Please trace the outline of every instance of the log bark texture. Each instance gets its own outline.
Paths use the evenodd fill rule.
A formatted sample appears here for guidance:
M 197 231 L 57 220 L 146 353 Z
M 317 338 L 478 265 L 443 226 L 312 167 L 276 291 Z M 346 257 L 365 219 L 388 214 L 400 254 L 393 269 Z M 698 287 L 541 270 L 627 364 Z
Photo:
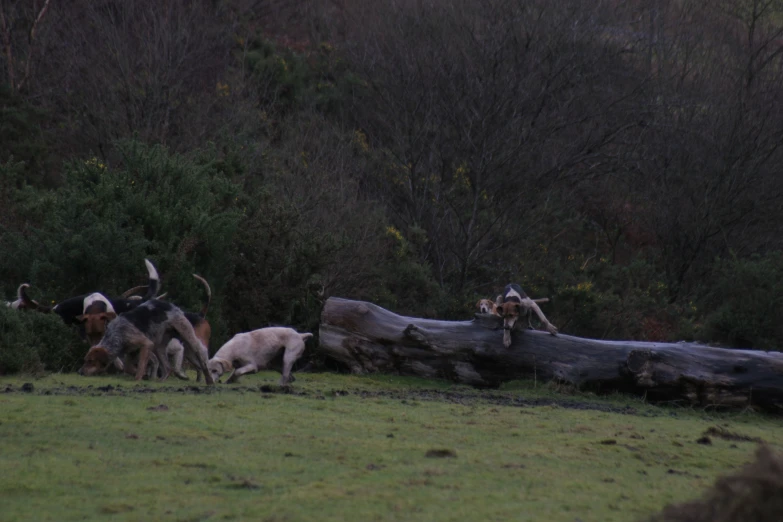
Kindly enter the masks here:
M 494 388 L 507 381 L 523 378 L 534 378 L 541 382 L 554 381 L 600 392 L 622 391 L 644 395 L 652 401 L 676 401 L 695 405 L 734 408 L 751 406 L 768 411 L 781 411 L 783 407 L 783 353 L 725 349 L 687 342 L 671 343 L 595 340 L 560 334 L 554 336 L 542 331 L 522 330 L 512 332 L 512 344 L 507 350 L 503 345 L 502 319 L 488 314 L 476 314 L 472 321 L 440 321 L 400 316 L 371 303 L 329 297 L 321 315 L 319 350 L 345 365 L 354 373 L 382 372 L 445 379 L 478 387 Z

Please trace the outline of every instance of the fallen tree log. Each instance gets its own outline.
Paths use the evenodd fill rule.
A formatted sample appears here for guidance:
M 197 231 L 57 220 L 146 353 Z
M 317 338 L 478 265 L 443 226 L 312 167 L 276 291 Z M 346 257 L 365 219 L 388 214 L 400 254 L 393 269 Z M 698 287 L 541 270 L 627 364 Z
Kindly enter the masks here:
M 529 330 L 513 331 L 511 347 L 503 347 L 501 318 L 488 314 L 476 314 L 472 321 L 441 321 L 400 316 L 371 303 L 329 297 L 322 311 L 319 335 L 319 350 L 356 373 L 382 372 L 445 379 L 478 387 L 495 388 L 508 381 L 523 378 L 534 378 L 541 382 L 554 381 L 600 392 L 620 391 L 644 395 L 651 401 L 674 401 L 702 406 L 725 407 L 754 407 L 768 411 L 780 411 L 783 407 L 783 353 L 718 348 L 696 343 L 670 343 L 596 340 Z

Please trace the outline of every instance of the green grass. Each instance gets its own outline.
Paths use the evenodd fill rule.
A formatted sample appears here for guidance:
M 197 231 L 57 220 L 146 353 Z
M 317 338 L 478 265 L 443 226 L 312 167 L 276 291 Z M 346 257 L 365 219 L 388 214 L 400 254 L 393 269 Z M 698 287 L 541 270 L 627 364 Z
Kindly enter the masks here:
M 195 393 L 178 381 L 139 384 L 123 378 L 84 378 L 74 375 L 53 375 L 37 380 L 30 377 L 0 378 L 0 393 L 8 387 L 14 392 L 0 394 L 0 492 L 2 520 L 153 520 L 382 521 L 408 520 L 631 521 L 658 510 L 667 503 L 697 497 L 717 476 L 751 459 L 756 443 L 728 441 L 713 437 L 711 446 L 695 442 L 709 426 L 717 426 L 780 445 L 783 432 L 775 419 L 750 413 L 718 414 L 652 406 L 620 396 L 604 399 L 583 395 L 565 396 L 521 382 L 499 391 L 478 391 L 444 382 L 386 376 L 364 377 L 324 374 L 299 374 L 291 394 L 261 392 L 258 385 L 275 387 L 279 374 L 264 373 L 245 377 L 238 386 L 218 385 L 214 391 Z M 557 406 L 564 401 L 587 403 L 601 409 L 635 408 L 636 415 Z M 503 405 L 519 398 L 553 404 L 531 407 Z M 457 458 L 432 458 L 425 456 L 430 449 L 453 451 Z M 31 393 L 19 391 L 25 381 L 35 385 Z M 110 384 L 116 388 L 104 392 L 97 389 Z

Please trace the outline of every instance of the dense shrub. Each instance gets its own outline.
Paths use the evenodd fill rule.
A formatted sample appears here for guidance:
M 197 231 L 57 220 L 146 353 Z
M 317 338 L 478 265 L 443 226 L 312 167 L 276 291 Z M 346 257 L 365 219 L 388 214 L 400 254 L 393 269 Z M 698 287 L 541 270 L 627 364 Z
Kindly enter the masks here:
M 531 297 L 550 297 L 552 302 L 540 306 L 550 321 L 563 331 L 573 335 L 595 338 L 648 340 L 653 341 L 673 341 L 680 335 L 680 326 L 676 318 L 676 308 L 666 300 L 666 286 L 653 266 L 640 257 L 626 265 L 612 265 L 606 257 L 587 260 L 584 256 L 569 255 L 564 259 L 553 258 L 546 262 L 532 262 L 527 264 L 531 270 L 520 276 L 520 283 Z
M 783 315 L 783 253 L 777 252 L 762 256 L 754 256 L 748 259 L 739 259 L 721 260 L 716 263 L 715 277 L 702 302 L 704 307 L 708 312 L 702 337 L 705 341 L 715 341 L 733 347 L 780 350 L 783 345 L 783 324 L 780 319 Z
M 43 191 L 28 187 L 16 194 L 18 208 L 31 222 L 25 229 L 3 229 L 0 233 L 0 274 L 8 296 L 21 281 L 31 283 L 33 296 L 46 301 L 58 301 L 71 296 L 98 290 L 116 296 L 127 288 L 146 282 L 143 260 L 150 257 L 161 274 L 165 291 L 180 305 L 187 309 L 199 309 L 204 290 L 190 275 L 197 272 L 208 280 L 216 297 L 212 309 L 219 316 L 221 290 L 230 274 L 231 244 L 241 218 L 239 186 L 230 180 L 231 165 L 208 149 L 195 160 L 171 154 L 162 146 L 147 147 L 135 141 L 120 144 L 122 162 L 116 166 L 107 165 L 94 157 L 69 163 L 65 170 L 65 186 L 55 191 Z M 220 320 L 213 327 L 219 329 Z
M 75 329 L 65 326 L 58 315 L 16 310 L 0 305 L 0 375 L 19 372 L 62 371 L 73 371 L 79 368 L 88 347 L 79 337 Z
M 647 522 L 775 522 L 780 520 L 783 509 L 783 458 L 767 445 L 760 445 L 756 451 L 754 460 L 733 473 L 720 476 L 711 487 L 702 494 L 701 498 L 676 504 L 667 505 L 661 512 L 649 518 Z

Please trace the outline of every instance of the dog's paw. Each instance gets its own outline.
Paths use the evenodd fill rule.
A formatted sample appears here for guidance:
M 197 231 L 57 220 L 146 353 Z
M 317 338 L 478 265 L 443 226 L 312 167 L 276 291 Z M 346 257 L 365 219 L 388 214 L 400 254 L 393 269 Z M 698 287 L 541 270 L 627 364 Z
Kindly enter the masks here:
M 556 336 L 558 332 L 558 330 L 554 325 L 550 324 L 547 326 L 547 330 L 551 335 Z

